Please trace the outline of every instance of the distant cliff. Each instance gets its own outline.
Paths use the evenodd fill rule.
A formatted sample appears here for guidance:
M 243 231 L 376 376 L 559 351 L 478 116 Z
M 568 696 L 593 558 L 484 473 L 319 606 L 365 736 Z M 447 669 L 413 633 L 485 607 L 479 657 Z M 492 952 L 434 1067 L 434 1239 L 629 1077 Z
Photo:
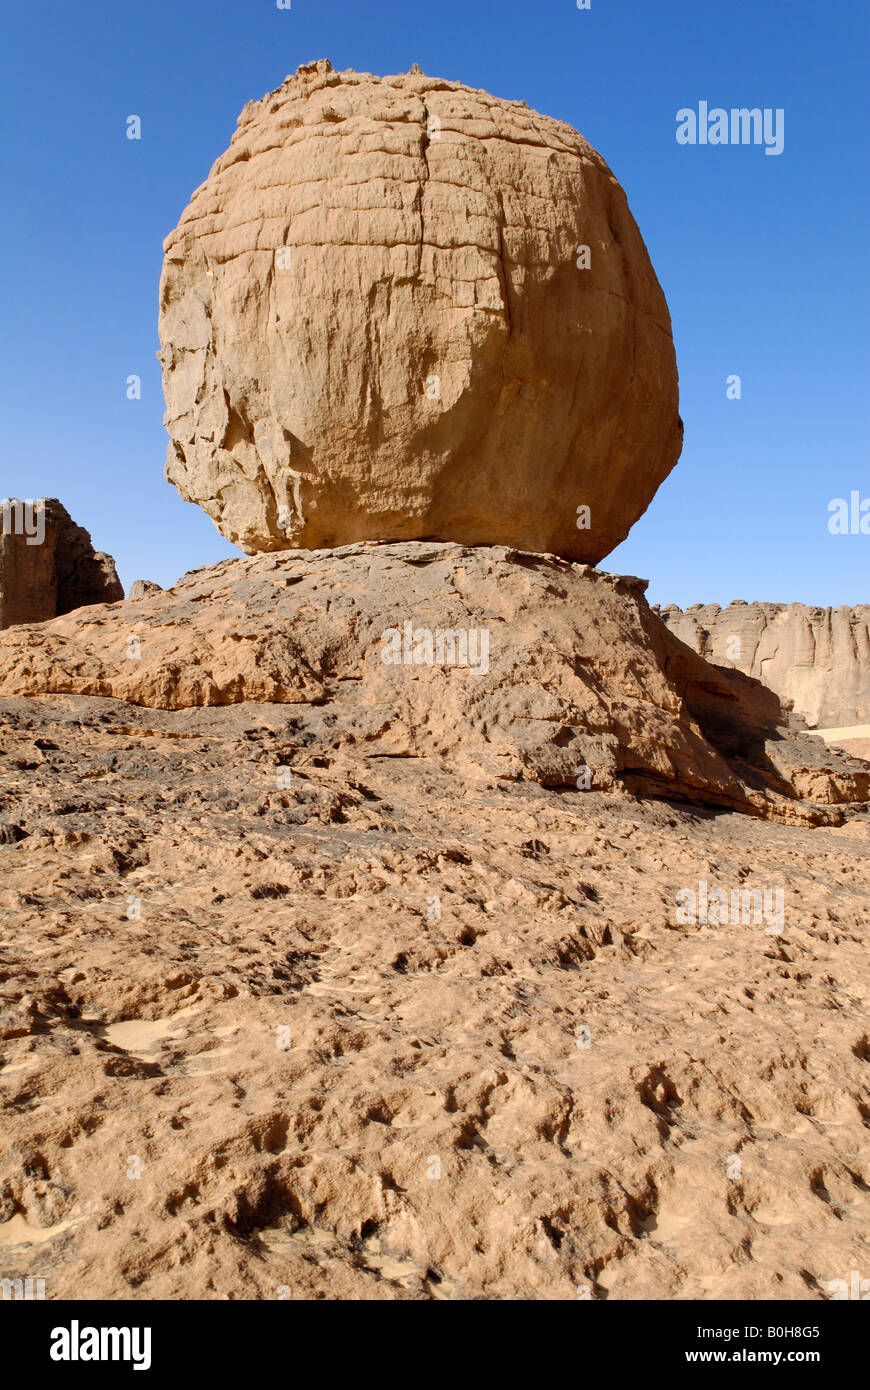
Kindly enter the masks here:
M 656 610 L 669 629 L 691 648 L 719 666 L 733 666 L 763 682 L 794 707 L 812 728 L 870 725 L 870 606 L 823 608 L 769 603 L 736 601 L 725 607 L 696 604 L 684 611 L 672 604 Z

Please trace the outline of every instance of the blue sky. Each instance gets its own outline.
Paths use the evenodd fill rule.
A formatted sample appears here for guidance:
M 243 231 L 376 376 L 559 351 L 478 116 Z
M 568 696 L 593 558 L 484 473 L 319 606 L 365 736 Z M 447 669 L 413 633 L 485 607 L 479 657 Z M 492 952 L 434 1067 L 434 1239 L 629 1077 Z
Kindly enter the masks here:
M 629 538 L 602 567 L 649 577 L 651 602 L 727 602 L 733 598 L 832 604 L 870 602 L 870 536 L 829 534 L 828 501 L 856 490 L 870 497 L 866 423 L 868 350 L 868 14 L 864 0 L 592 0 L 589 12 L 565 0 L 293 0 L 289 12 L 270 0 L 29 0 L 4 9 L 1 102 L 3 108 L 0 373 L 4 426 L 0 464 L 0 496 L 57 496 L 117 561 L 124 584 L 144 576 L 168 586 L 186 569 L 237 554 L 199 509 L 183 502 L 162 475 L 166 444 L 157 350 L 157 291 L 164 238 L 230 138 L 242 105 L 279 85 L 300 63 L 327 56 L 335 66 L 385 74 L 412 66 L 517 100 L 575 125 L 603 155 L 624 187 L 668 300 L 674 325 L 686 435 L 683 458 Z M 675 113 L 702 100 L 713 106 L 781 107 L 785 113 L 785 151 L 771 158 L 758 146 L 679 146 Z M 742 379 L 742 400 L 727 401 L 724 381 L 734 372 Z M 126 400 L 126 378 L 141 375 L 142 400 Z M 142 117 L 142 140 L 125 138 L 129 114 Z

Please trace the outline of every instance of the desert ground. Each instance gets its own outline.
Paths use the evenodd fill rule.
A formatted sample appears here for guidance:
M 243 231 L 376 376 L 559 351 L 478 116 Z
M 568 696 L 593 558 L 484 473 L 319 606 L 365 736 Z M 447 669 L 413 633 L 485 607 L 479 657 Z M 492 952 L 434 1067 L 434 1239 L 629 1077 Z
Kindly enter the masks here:
M 3 778 L 2 913 L 2 1274 L 45 1278 L 50 1298 L 701 1299 L 828 1298 L 828 1282 L 867 1267 L 867 972 L 869 817 L 865 808 L 838 826 L 799 827 L 647 799 L 461 775 L 445 759 L 322 752 L 305 708 L 258 703 L 169 713 L 96 697 L 60 696 L 0 703 Z M 676 893 L 700 882 L 783 887 L 785 926 L 677 924 Z

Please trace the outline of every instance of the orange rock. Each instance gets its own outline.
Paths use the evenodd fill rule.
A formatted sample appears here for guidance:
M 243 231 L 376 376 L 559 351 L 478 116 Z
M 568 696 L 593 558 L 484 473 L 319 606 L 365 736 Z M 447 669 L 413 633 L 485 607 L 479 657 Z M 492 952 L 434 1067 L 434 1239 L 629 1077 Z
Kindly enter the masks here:
M 436 543 L 369 543 L 333 550 L 240 558 L 194 571 L 171 589 L 115 606 L 88 609 L 35 628 L 17 627 L 0 636 L 0 695 L 103 695 L 166 710 L 256 702 L 314 706 L 328 713 L 327 747 L 363 745 L 383 756 L 446 757 L 457 770 L 553 786 L 627 789 L 807 823 L 842 818 L 831 806 L 868 799 L 870 775 L 867 765 L 827 751 L 821 740 L 793 731 L 776 695 L 755 680 L 711 666 L 671 634 L 645 603 L 645 581 L 606 574 L 555 557 Z
M 185 499 L 202 505 L 225 536 L 248 552 L 341 545 L 359 540 L 445 539 L 474 544 L 505 544 L 596 563 L 624 538 L 678 459 L 681 443 L 676 366 L 668 310 L 623 191 L 603 160 L 573 128 L 512 101 L 418 73 L 380 78 L 318 63 L 302 68 L 279 89 L 244 108 L 234 137 L 166 241 L 160 300 L 160 335 L 169 447 L 166 473 Z

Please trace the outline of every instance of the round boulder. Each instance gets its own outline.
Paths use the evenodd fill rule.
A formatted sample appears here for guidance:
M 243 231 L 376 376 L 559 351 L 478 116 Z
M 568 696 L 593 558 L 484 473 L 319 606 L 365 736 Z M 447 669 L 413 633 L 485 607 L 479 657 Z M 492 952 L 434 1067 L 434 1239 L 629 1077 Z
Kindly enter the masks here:
M 169 434 L 167 475 L 185 499 L 203 506 L 225 536 L 246 551 L 334 547 L 361 540 L 436 539 L 550 552 L 595 564 L 626 536 L 676 462 L 681 445 L 676 366 L 668 308 L 624 194 L 605 162 L 572 127 L 511 102 L 418 72 L 385 78 L 333 69 L 323 61 L 301 68 L 276 91 L 244 108 L 229 148 L 197 191 L 166 244 L 160 299 L 161 357 Z

